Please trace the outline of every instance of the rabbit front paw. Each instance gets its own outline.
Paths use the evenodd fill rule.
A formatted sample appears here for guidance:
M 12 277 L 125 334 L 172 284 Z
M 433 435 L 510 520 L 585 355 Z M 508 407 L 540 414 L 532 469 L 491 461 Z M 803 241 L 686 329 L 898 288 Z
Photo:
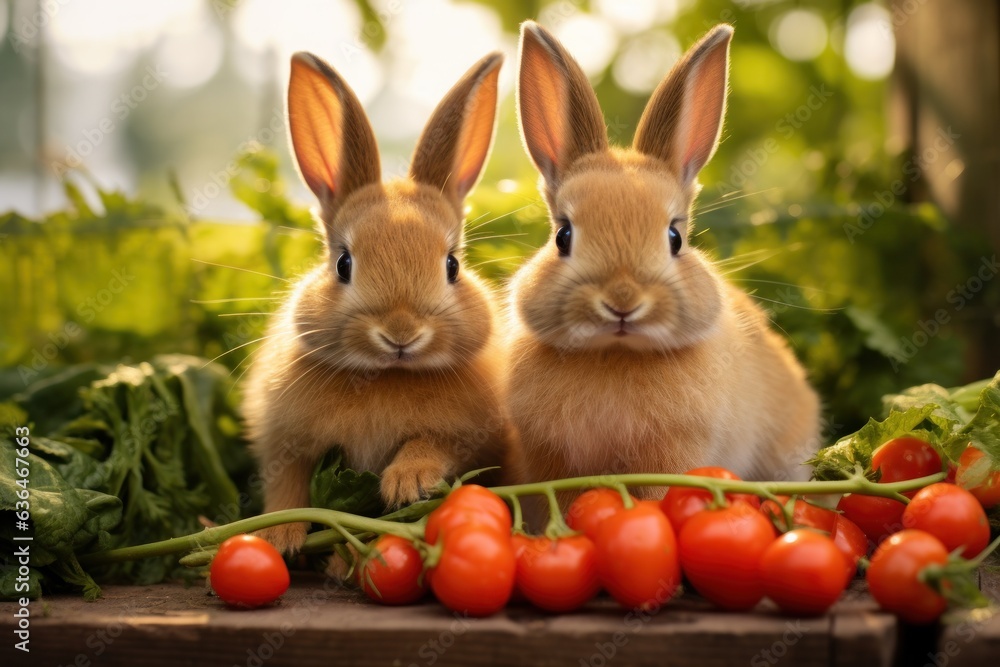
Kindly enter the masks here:
M 401 461 L 395 461 L 386 468 L 381 478 L 380 491 L 383 499 L 389 507 L 396 507 L 417 501 L 426 495 L 432 489 L 441 482 L 450 471 L 448 465 L 442 461 L 430 458 L 420 458 Z
M 299 522 L 272 526 L 258 531 L 254 534 L 271 543 L 282 555 L 293 555 L 299 551 L 306 539 L 308 524 L 304 522 Z

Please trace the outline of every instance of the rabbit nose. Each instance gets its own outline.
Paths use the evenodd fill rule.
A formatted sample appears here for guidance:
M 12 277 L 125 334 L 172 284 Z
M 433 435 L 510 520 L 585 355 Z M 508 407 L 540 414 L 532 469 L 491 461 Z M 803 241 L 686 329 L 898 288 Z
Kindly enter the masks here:
M 635 313 L 640 308 L 640 304 L 626 311 L 619 310 L 605 302 L 602 302 L 603 307 L 613 315 L 622 320 L 626 320 L 631 315 Z
M 427 326 L 412 325 L 408 326 L 385 326 L 375 327 L 371 332 L 371 336 L 377 346 L 392 354 L 416 353 L 426 347 L 431 337 L 431 331 Z
M 409 346 L 413 344 L 420 338 L 420 334 L 416 334 L 404 341 L 399 338 L 400 337 L 389 336 L 384 333 L 380 332 L 379 336 L 388 346 L 396 348 L 403 352 Z

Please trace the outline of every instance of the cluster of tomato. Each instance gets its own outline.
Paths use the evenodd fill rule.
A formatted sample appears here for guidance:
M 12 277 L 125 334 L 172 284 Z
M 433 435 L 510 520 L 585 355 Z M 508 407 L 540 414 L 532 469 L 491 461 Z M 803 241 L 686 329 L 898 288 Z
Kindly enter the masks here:
M 487 489 L 471 484 L 456 489 L 427 519 L 424 554 L 408 539 L 386 534 L 376 540 L 357 570 L 360 584 L 372 599 L 385 604 L 405 604 L 421 599 L 429 589 L 446 608 L 474 616 L 487 616 L 500 610 L 513 598 L 522 598 L 548 612 L 566 612 L 579 608 L 603 589 L 626 608 L 656 609 L 674 596 L 683 576 L 702 597 L 727 610 L 749 610 L 767 597 L 788 614 L 821 614 L 834 603 L 855 575 L 859 561 L 877 544 L 867 575 L 872 594 L 883 607 L 914 623 L 928 622 L 940 616 L 946 600 L 920 574 L 926 567 L 945 564 L 956 548 L 968 559 L 983 551 L 990 538 L 984 507 L 1000 503 L 1000 474 L 994 473 L 979 477 L 967 490 L 953 483 L 933 484 L 913 494 L 909 504 L 879 497 L 844 495 L 837 512 L 797 499 L 760 500 L 752 494 L 725 494 L 726 503 L 716 503 L 707 490 L 672 486 L 660 502 L 626 500 L 616 489 L 593 489 L 580 495 L 569 508 L 565 521 L 575 533 L 555 538 L 514 533 L 508 505 Z M 917 478 L 943 471 L 942 460 L 933 448 L 919 440 L 902 437 L 876 450 L 872 467 L 881 473 L 881 483 Z M 971 448 L 960 462 L 956 476 L 960 484 L 982 453 Z M 720 467 L 694 469 L 687 474 L 735 480 L 739 477 Z

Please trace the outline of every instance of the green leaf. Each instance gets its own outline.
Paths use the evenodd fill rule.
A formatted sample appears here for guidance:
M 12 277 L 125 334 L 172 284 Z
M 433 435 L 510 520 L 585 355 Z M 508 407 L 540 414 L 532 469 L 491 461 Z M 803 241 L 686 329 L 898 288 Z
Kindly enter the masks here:
M 864 342 L 867 347 L 880 353 L 884 356 L 891 359 L 905 359 L 898 336 L 872 311 L 855 306 L 848 306 L 844 311 L 846 315 L 857 328 L 861 332 L 865 334 Z
M 219 366 L 206 366 L 196 373 L 189 357 L 180 357 L 167 360 L 166 370 L 174 375 L 180 383 L 182 398 L 188 424 L 193 435 L 194 454 L 213 501 L 218 506 L 237 503 L 239 494 L 233 481 L 229 476 L 222 461 L 212 433 L 212 420 L 216 399 L 216 393 L 220 373 L 223 379 L 229 375 Z
M 75 209 L 80 217 L 86 218 L 95 217 L 94 212 L 87 201 L 79 187 L 67 179 L 63 179 L 63 185 L 64 193 Z
M 875 448 L 891 439 L 908 435 L 922 439 L 939 449 L 952 461 L 957 461 L 967 446 L 975 446 L 985 452 L 992 468 L 1000 468 L 1000 372 L 992 381 L 976 383 L 950 390 L 935 384 L 926 384 L 912 387 L 900 393 L 883 396 L 883 406 L 888 415 L 882 423 L 873 419 L 856 433 L 842 438 L 832 446 L 820 450 L 809 463 L 815 467 L 814 476 L 818 479 L 840 479 L 850 475 L 858 465 L 873 479 L 877 475 L 870 470 L 872 452 Z M 970 397 L 974 391 L 978 391 L 978 402 L 974 415 L 968 409 L 974 405 Z
M 81 589 L 84 598 L 88 601 L 93 601 L 101 597 L 101 589 L 90 575 L 81 567 L 74 554 L 70 554 L 65 558 L 51 564 L 51 571 L 66 583 Z
M 877 447 L 889 440 L 907 435 L 912 435 L 930 442 L 935 439 L 931 432 L 917 429 L 935 412 L 937 405 L 928 405 L 920 407 L 914 407 L 902 412 L 892 411 L 884 421 L 871 420 L 857 432 L 840 439 L 834 444 L 819 451 L 808 463 L 814 467 L 814 478 L 821 480 L 831 480 L 848 478 L 859 465 L 871 477 L 870 467 L 872 454 Z
M 13 397 L 17 404 L 30 415 L 36 426 L 35 432 L 46 434 L 53 431 L 71 417 L 80 413 L 83 409 L 81 390 L 105 375 L 111 369 L 95 364 L 82 364 L 65 369 L 50 377 L 34 382 L 22 392 Z
M 238 493 L 235 475 L 249 475 L 251 464 L 236 425 L 237 416 L 229 396 L 233 381 L 226 370 L 199 357 L 167 355 L 134 365 L 80 365 L 35 383 L 15 397 L 15 403 L 0 404 L 0 435 L 13 433 L 12 427 L 36 422 L 31 435 L 31 497 L 35 536 L 32 563 L 38 567 L 37 583 L 49 590 L 72 585 L 90 599 L 99 593 L 90 574 L 135 583 L 155 583 L 169 576 L 191 576 L 170 557 L 115 564 L 91 573 L 82 571 L 74 557 L 91 551 L 160 540 L 199 530 L 201 515 L 218 522 L 229 521 L 252 509 Z M 14 508 L 17 490 L 12 460 L 13 446 L 8 436 L 0 461 L 0 512 Z M 0 544 L 6 553 L 11 552 L 14 522 L 6 517 L 0 528 Z M 57 415 L 39 423 L 40 416 Z
M 117 526 L 122 517 L 122 501 L 118 498 L 90 490 L 74 488 L 44 459 L 29 452 L 26 466 L 19 462 L 14 441 L 5 436 L 0 446 L 0 513 L 4 514 L 0 532 L 0 541 L 5 542 L 5 553 L 12 553 L 19 543 L 13 540 L 15 535 L 32 535 L 34 539 L 30 543 L 32 566 L 36 568 L 51 566 L 59 577 L 68 583 L 80 586 L 92 593 L 96 588 L 94 581 L 75 564 L 75 553 L 97 543 L 102 535 Z M 23 490 L 15 469 L 24 467 L 29 469 L 30 515 L 30 532 L 17 529 L 13 514 L 19 499 L 18 492 Z M 4 588 L 0 592 L 5 598 L 15 595 L 15 590 Z M 59 572 L 73 573 L 72 579 L 66 579 Z
M 980 393 L 979 408 L 969 422 L 944 443 L 944 448 L 951 460 L 957 460 L 968 445 L 974 446 L 983 451 L 991 462 L 994 469 L 1000 466 L 1000 372 Z
M 910 388 L 899 394 L 893 394 L 883 397 L 883 409 L 886 414 L 893 410 L 903 411 L 916 407 L 921 407 L 934 404 L 935 408 L 932 415 L 940 420 L 942 426 L 946 421 L 954 427 L 967 423 L 971 416 L 963 407 L 951 400 L 951 392 L 943 387 L 935 384 L 925 384 Z
M 310 501 L 312 506 L 336 510 L 364 516 L 377 517 L 383 513 L 384 508 L 379 491 L 380 480 L 378 476 L 368 471 L 360 473 L 354 470 L 342 467 L 342 458 L 338 450 L 332 450 L 324 458 L 317 467 L 310 484 Z

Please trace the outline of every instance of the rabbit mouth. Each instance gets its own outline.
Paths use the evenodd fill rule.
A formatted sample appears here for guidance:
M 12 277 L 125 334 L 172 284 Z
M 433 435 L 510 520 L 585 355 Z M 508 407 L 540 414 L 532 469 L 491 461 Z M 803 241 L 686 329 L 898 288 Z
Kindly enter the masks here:
M 613 333 L 614 336 L 619 337 L 624 337 L 633 334 L 639 334 L 638 327 L 637 325 L 624 321 L 619 322 L 617 329 Z
M 639 344 L 650 338 L 648 333 L 642 325 L 632 322 L 621 321 L 612 323 L 607 323 L 597 329 L 591 338 L 591 346 L 602 347 L 606 345 L 614 345 L 634 343 Z
M 421 356 L 415 352 L 401 349 L 390 352 L 381 351 L 375 354 L 375 364 L 384 368 L 412 368 L 420 365 L 423 360 Z

